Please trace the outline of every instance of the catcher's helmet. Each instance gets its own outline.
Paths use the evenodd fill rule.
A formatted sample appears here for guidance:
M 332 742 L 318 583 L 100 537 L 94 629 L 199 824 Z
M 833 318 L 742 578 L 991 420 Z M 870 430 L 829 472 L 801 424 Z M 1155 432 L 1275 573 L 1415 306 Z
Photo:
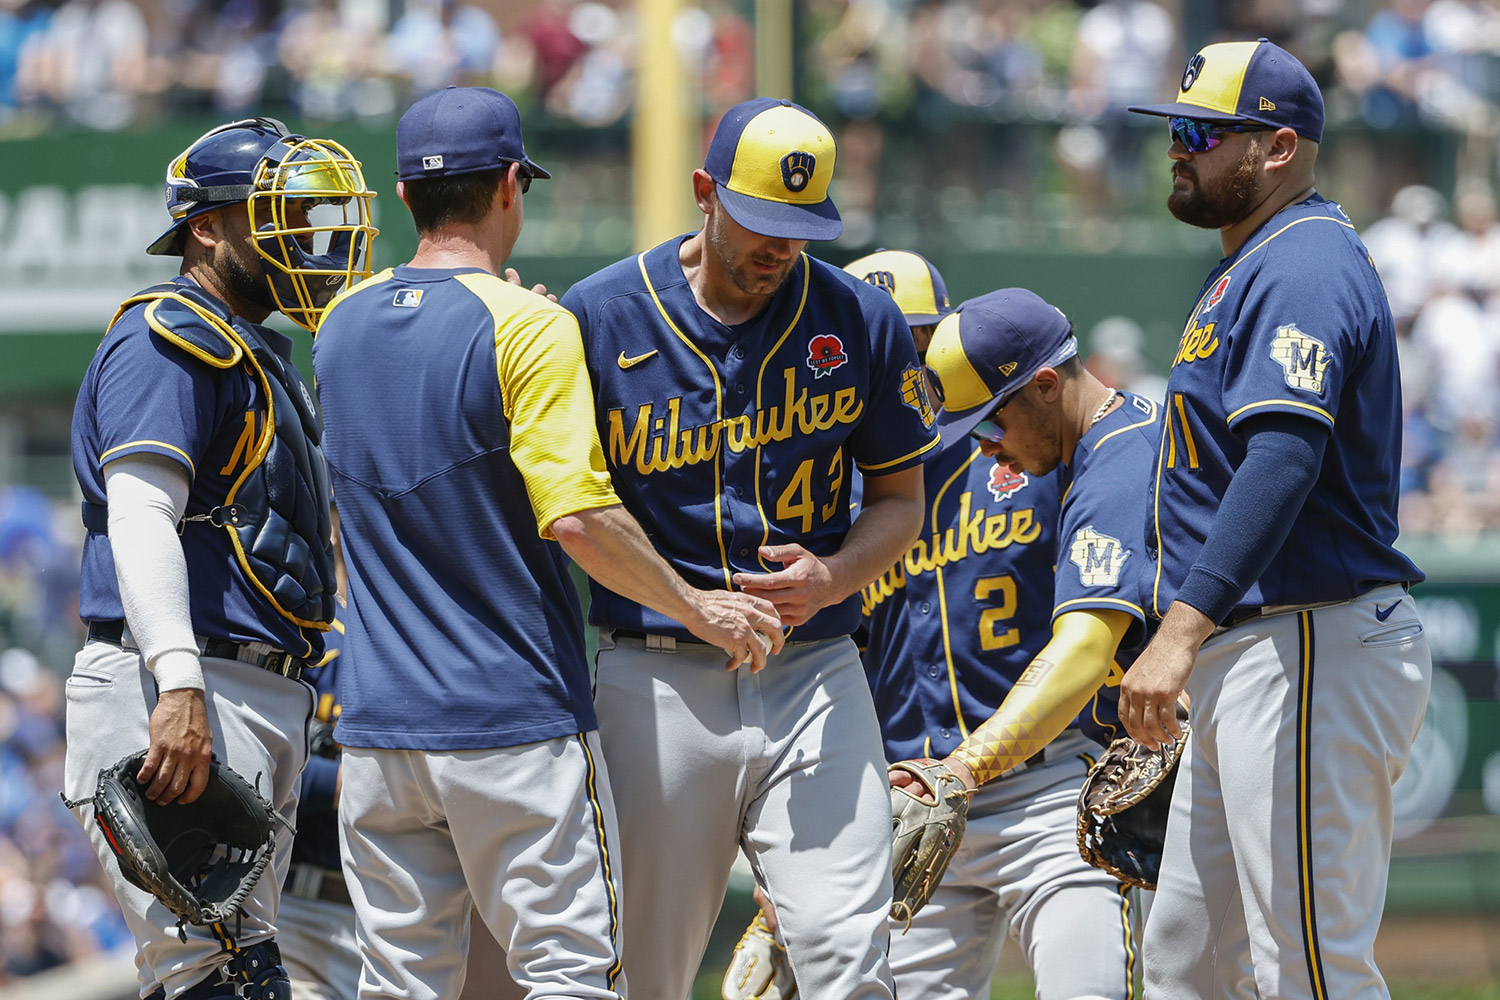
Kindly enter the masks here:
M 375 195 L 367 188 L 360 165 L 339 143 L 291 134 L 282 122 L 269 118 L 253 118 L 222 125 L 204 134 L 170 162 L 166 171 L 165 196 L 174 223 L 146 249 L 151 255 L 183 255 L 186 221 L 209 210 L 245 203 L 257 253 L 263 262 L 263 274 L 277 308 L 295 322 L 312 331 L 332 298 L 347 284 L 369 275 L 368 243 L 379 232 L 370 223 L 370 201 Z

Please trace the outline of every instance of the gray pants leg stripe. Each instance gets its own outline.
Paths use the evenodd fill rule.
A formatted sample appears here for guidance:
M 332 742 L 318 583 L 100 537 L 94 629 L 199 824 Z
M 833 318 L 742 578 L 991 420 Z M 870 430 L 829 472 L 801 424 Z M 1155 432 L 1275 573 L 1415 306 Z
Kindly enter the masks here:
M 1299 616 L 1300 675 L 1298 679 L 1298 707 L 1296 744 L 1297 762 L 1297 811 L 1299 886 L 1303 926 L 1304 945 L 1312 995 L 1319 1000 L 1326 1000 L 1323 966 L 1317 934 L 1314 878 L 1312 869 L 1311 830 L 1311 782 L 1310 778 L 1311 744 L 1310 722 L 1311 718 L 1314 668 L 1314 633 L 1311 611 L 1301 611 Z
M 611 865 L 611 858 L 605 834 L 603 817 L 596 790 L 597 768 L 584 734 L 579 733 L 578 738 L 588 765 L 587 790 L 593 813 L 597 848 L 609 898 L 610 940 L 614 951 L 615 959 L 608 973 L 607 986 L 619 996 L 616 983 L 622 968 L 622 960 L 619 945 L 619 907 Z
M 1118 888 L 1121 899 L 1122 940 L 1126 959 L 1125 966 L 1125 980 L 1123 996 L 1128 1000 L 1135 1000 L 1134 983 L 1134 975 L 1136 960 L 1136 953 L 1131 922 L 1130 886 L 1121 884 Z

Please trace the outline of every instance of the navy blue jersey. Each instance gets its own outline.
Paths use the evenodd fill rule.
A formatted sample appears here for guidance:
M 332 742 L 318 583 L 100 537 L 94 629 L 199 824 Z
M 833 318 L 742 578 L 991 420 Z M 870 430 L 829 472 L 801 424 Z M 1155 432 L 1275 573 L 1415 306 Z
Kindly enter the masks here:
M 405 266 L 383 272 L 335 299 L 320 327 L 313 356 L 349 581 L 346 650 L 358 667 L 341 679 L 338 739 L 344 745 L 430 750 L 495 748 L 535 742 L 596 728 L 578 598 L 549 527 L 559 516 L 620 503 L 603 468 L 576 322 L 561 306 L 476 269 L 414 269 Z
M 966 438 L 929 458 L 924 468 L 925 510 L 922 533 L 903 559 L 860 592 L 869 632 L 863 655 L 889 760 L 945 756 L 994 712 L 1021 674 L 1050 638 L 1051 600 L 1058 506 L 1057 475 L 1034 477 L 999 467 Z
M 1168 380 L 1167 419 L 1155 471 L 1154 541 L 1160 552 L 1153 596 L 1154 614 L 1163 615 L 1197 558 L 1230 481 L 1247 453 L 1240 422 L 1261 413 L 1289 414 L 1317 422 L 1331 433 L 1319 476 L 1269 567 L 1240 599 L 1239 606 L 1298 604 L 1350 598 L 1381 584 L 1419 582 L 1423 574 L 1396 548 L 1402 408 L 1394 326 L 1386 297 L 1370 257 L 1340 207 L 1317 195 L 1280 211 L 1210 274 L 1188 319 Z
M 336 794 L 340 759 L 310 753 L 301 780 L 301 792 L 297 809 L 296 835 L 293 839 L 291 857 L 292 863 L 305 863 L 335 870 L 341 868 Z M 338 683 L 341 670 L 348 666 L 342 656 L 344 623 L 336 618 L 326 638 L 326 650 L 317 667 L 305 673 L 303 677 L 314 685 L 317 697 L 313 717 L 324 723 L 335 723 L 339 716 Z
M 1122 393 L 1124 402 L 1087 431 L 1076 445 L 1071 464 L 1060 468 L 1061 506 L 1059 519 L 1053 617 L 1075 610 L 1100 609 L 1123 611 L 1134 620 L 1117 649 L 1116 664 L 1081 723 L 1091 737 L 1105 744 L 1122 734 L 1117 715 L 1119 688 L 1124 672 L 1143 649 L 1151 631 L 1146 609 L 1154 576 L 1147 536 L 1150 495 L 1145 486 L 1155 460 L 1162 430 L 1161 405 L 1132 393 Z
M 720 324 L 697 304 L 678 259 L 683 236 L 613 265 L 572 287 L 562 302 L 578 316 L 596 396 L 598 426 L 614 485 L 659 552 L 695 587 L 729 589 L 734 572 L 762 573 L 782 569 L 761 560 L 759 546 L 795 542 L 825 558 L 839 549 L 851 523 L 849 504 L 851 468 L 876 476 L 915 467 L 938 444 L 915 349 L 901 312 L 888 294 L 804 254 L 759 317 L 735 327 Z M 593 584 L 592 622 L 603 626 L 692 637 L 682 625 Z M 851 634 L 859 623 L 859 596 L 854 595 L 794 630 L 793 638 L 803 640 Z
M 266 403 L 261 383 L 243 364 L 229 369 L 215 368 L 152 331 L 145 320 L 145 303 L 129 308 L 107 332 L 87 369 L 75 405 L 72 424 L 72 461 L 85 503 L 102 510 L 107 505 L 103 465 L 137 453 L 163 456 L 181 465 L 191 482 L 186 514 L 196 516 L 222 504 L 254 455 L 265 426 Z M 244 642 L 261 642 L 316 661 L 323 654 L 323 632 L 285 619 L 262 595 L 238 563 L 230 533 L 220 529 L 188 530 L 181 535 L 189 582 L 189 609 L 194 632 L 201 636 Z M 91 523 L 83 546 L 79 609 L 84 620 L 114 620 L 124 618 L 110 543 L 103 524 Z M 293 373 L 291 340 L 263 326 L 260 333 Z M 187 278 L 175 281 L 196 288 Z

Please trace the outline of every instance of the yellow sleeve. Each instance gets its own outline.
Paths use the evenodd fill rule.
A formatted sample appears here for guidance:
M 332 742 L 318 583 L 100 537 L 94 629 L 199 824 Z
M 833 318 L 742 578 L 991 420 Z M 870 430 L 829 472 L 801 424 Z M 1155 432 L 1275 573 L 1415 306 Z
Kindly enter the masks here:
M 1134 619 L 1126 612 L 1109 609 L 1092 608 L 1064 613 L 1054 620 L 1052 638 L 1026 669 L 993 715 L 969 735 L 950 755 L 967 766 L 980 786 L 1026 760 L 1059 736 L 1086 705 L 1106 679 L 1119 643 Z
M 510 433 L 510 455 L 525 481 L 541 537 L 552 538 L 551 524 L 563 515 L 620 504 L 607 471 L 595 420 L 594 396 L 585 365 L 580 329 L 574 316 L 558 304 L 490 275 L 466 275 L 459 277 L 487 306 L 496 319 L 495 346 L 497 373 Z

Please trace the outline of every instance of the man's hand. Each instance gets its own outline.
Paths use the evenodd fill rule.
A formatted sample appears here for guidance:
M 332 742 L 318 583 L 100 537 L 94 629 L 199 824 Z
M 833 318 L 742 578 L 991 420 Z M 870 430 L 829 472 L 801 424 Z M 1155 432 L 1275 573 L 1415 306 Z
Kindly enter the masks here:
M 967 791 L 972 793 L 977 789 L 978 784 L 968 766 L 956 758 L 951 756 L 943 759 L 941 763 L 960 779 Z M 888 777 L 891 788 L 907 788 L 915 782 L 914 776 L 903 770 L 888 770 Z M 922 801 L 930 803 L 936 801 L 925 789 L 919 788 L 917 794 Z
M 733 670 L 748 661 L 753 673 L 765 668 L 768 656 L 780 651 L 784 644 L 784 636 L 776 610 L 770 601 L 749 594 L 727 591 L 707 590 L 696 592 L 693 599 L 694 615 L 684 621 L 684 625 L 700 640 L 723 649 L 730 656 L 725 669 Z
M 784 569 L 764 574 L 736 573 L 732 582 L 748 594 L 760 595 L 772 602 L 784 625 L 794 626 L 806 623 L 820 610 L 844 597 L 835 591 L 833 574 L 823 560 L 796 543 L 760 546 L 759 552 L 764 560 L 782 563 Z
M 778 923 L 775 908 L 758 883 L 753 885 L 753 900 L 761 909 L 766 925 L 773 934 L 777 931 Z
M 505 279 L 510 283 L 519 287 L 524 287 L 517 270 L 508 266 L 504 271 Z M 536 294 L 543 296 L 554 302 L 558 302 L 558 296 L 548 293 L 546 286 L 540 282 L 532 286 L 530 290 Z
M 1198 649 L 1214 628 L 1214 623 L 1197 609 L 1180 602 L 1173 602 L 1156 635 L 1126 673 L 1121 685 L 1119 715 L 1127 731 L 1134 740 L 1153 750 L 1183 736 L 1176 718 L 1176 705 L 1194 668 Z
M 150 719 L 150 744 L 148 752 L 136 777 L 146 788 L 147 797 L 158 804 L 191 803 L 199 797 L 207 786 L 212 745 L 212 734 L 207 715 L 204 690 L 196 688 L 181 688 L 162 693 Z

